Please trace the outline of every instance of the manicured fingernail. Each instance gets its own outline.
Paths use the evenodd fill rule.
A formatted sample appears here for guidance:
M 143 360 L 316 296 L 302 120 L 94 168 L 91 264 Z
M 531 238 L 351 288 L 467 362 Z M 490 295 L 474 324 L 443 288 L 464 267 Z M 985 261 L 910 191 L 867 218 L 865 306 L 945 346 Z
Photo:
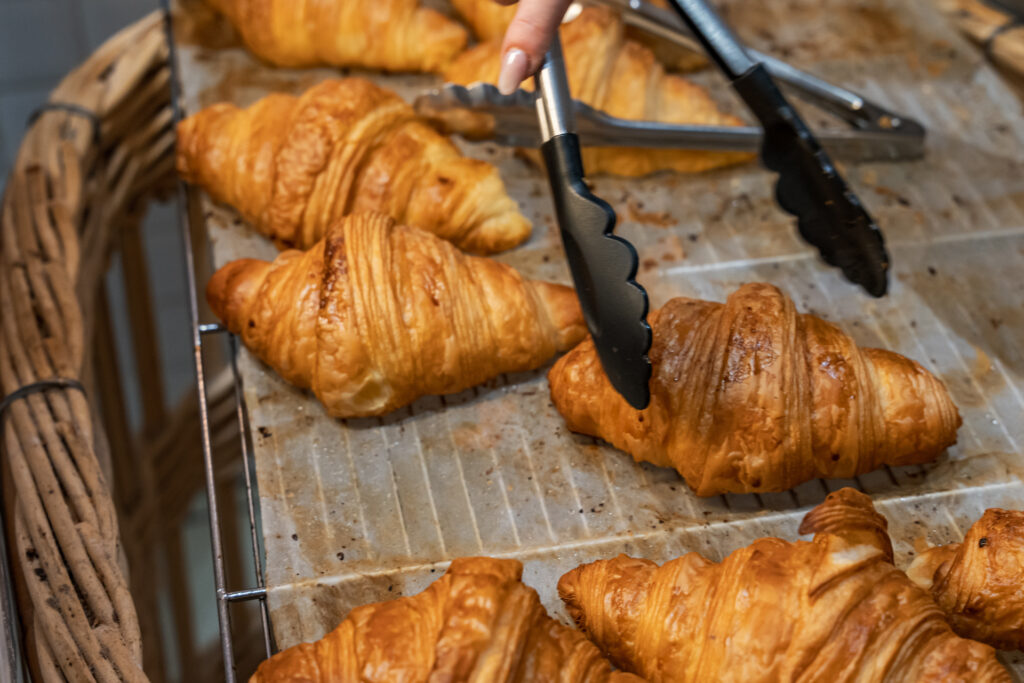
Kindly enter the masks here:
M 505 95 L 509 95 L 513 93 L 527 76 L 529 67 L 527 55 L 524 51 L 518 48 L 511 48 L 505 53 L 497 85 L 500 92 Z

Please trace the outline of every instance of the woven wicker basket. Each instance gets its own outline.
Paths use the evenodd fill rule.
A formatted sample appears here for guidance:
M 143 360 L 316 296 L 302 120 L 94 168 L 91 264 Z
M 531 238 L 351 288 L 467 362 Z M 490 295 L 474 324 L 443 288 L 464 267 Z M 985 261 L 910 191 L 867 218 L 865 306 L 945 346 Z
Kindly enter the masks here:
M 0 348 L 0 393 L 3 397 L 3 459 L 4 527 L 20 626 L 21 651 L 33 679 L 47 681 L 163 680 L 168 657 L 184 663 L 190 679 L 217 680 L 222 674 L 218 648 L 196 651 L 181 530 L 187 506 L 203 483 L 196 395 L 190 391 L 180 406 L 165 405 L 156 329 L 140 226 L 149 200 L 175 189 L 170 78 L 163 14 L 155 13 L 115 35 L 59 84 L 26 132 L 3 199 L 0 247 L 0 298 L 3 308 Z M 224 373 L 209 383 L 210 426 L 217 456 L 217 479 L 227 497 L 238 476 L 238 431 L 230 376 Z M 142 426 L 135 434 L 129 429 L 111 314 L 112 306 L 124 307 L 130 326 L 136 375 L 140 377 Z M 120 259 L 126 285 L 124 301 L 110 304 L 103 277 L 113 259 Z M 157 599 L 166 591 L 174 630 L 170 639 L 161 634 Z M 167 640 L 176 644 L 173 654 L 161 648 Z M 247 633 L 243 612 L 237 631 Z

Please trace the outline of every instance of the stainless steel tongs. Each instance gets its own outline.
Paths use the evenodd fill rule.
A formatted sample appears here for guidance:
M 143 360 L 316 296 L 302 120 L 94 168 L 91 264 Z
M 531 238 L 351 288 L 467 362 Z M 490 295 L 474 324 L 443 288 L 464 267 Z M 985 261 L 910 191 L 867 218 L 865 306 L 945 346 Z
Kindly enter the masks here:
M 854 92 L 830 83 L 765 54 L 746 49 L 751 58 L 763 64 L 771 76 L 794 94 L 845 121 L 851 128 L 816 131 L 815 136 L 825 148 L 839 157 L 854 161 L 916 159 L 924 154 L 925 129 L 913 119 L 896 113 Z M 467 87 L 451 84 L 420 96 L 414 104 L 420 113 L 443 123 L 451 132 L 477 139 L 488 138 L 509 146 L 537 147 L 541 141 L 536 112 L 536 95 L 521 90 L 506 97 L 490 84 L 478 83 Z M 691 149 L 756 153 L 762 148 L 762 128 L 753 126 L 733 127 L 678 125 L 615 118 L 577 100 L 572 100 L 578 134 L 584 145 Z M 687 48 L 703 52 L 702 47 L 675 13 L 655 7 L 641 0 L 585 0 L 591 4 L 599 4 L 618 9 L 626 23 Z

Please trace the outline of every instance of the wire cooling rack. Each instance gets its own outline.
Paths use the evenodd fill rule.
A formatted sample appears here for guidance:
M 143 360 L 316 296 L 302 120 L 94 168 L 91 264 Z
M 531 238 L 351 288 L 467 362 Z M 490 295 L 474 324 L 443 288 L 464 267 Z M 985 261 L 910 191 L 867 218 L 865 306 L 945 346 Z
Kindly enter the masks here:
M 216 595 L 216 604 L 225 679 L 229 683 L 237 681 L 235 646 L 230 608 L 233 603 L 257 601 L 264 646 L 268 658 L 274 649 L 270 625 L 256 514 L 253 467 L 250 446 L 249 424 L 242 395 L 242 387 L 237 365 L 237 340 L 222 324 L 201 322 L 197 294 L 192 218 L 195 214 L 192 210 L 197 200 L 192 191 L 179 179 L 176 195 L 179 212 L 179 225 L 184 246 L 187 292 L 202 446 L 202 452 Z M 255 577 L 255 587 L 235 588 L 227 585 L 221 516 L 216 486 L 204 363 L 204 343 L 208 338 L 226 336 L 230 339 L 230 366 L 232 374 L 246 497 L 246 507 L 252 550 L 252 566 Z M 182 119 L 182 111 L 180 106 L 181 90 L 171 14 L 168 0 L 161 0 L 169 49 L 169 67 L 171 71 L 172 104 L 175 126 Z

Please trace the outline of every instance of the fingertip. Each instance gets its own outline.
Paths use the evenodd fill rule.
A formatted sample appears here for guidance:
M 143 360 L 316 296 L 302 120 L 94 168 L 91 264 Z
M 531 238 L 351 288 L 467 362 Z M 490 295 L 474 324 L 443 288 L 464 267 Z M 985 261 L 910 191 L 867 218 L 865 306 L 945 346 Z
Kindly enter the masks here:
M 526 56 L 527 70 L 524 78 L 535 71 L 539 67 L 571 0 L 520 0 L 516 13 L 506 32 L 502 47 L 503 62 L 513 49 L 521 50 Z
M 505 52 L 503 57 L 497 85 L 500 92 L 505 95 L 511 95 L 531 73 L 529 57 L 522 49 L 514 47 Z

